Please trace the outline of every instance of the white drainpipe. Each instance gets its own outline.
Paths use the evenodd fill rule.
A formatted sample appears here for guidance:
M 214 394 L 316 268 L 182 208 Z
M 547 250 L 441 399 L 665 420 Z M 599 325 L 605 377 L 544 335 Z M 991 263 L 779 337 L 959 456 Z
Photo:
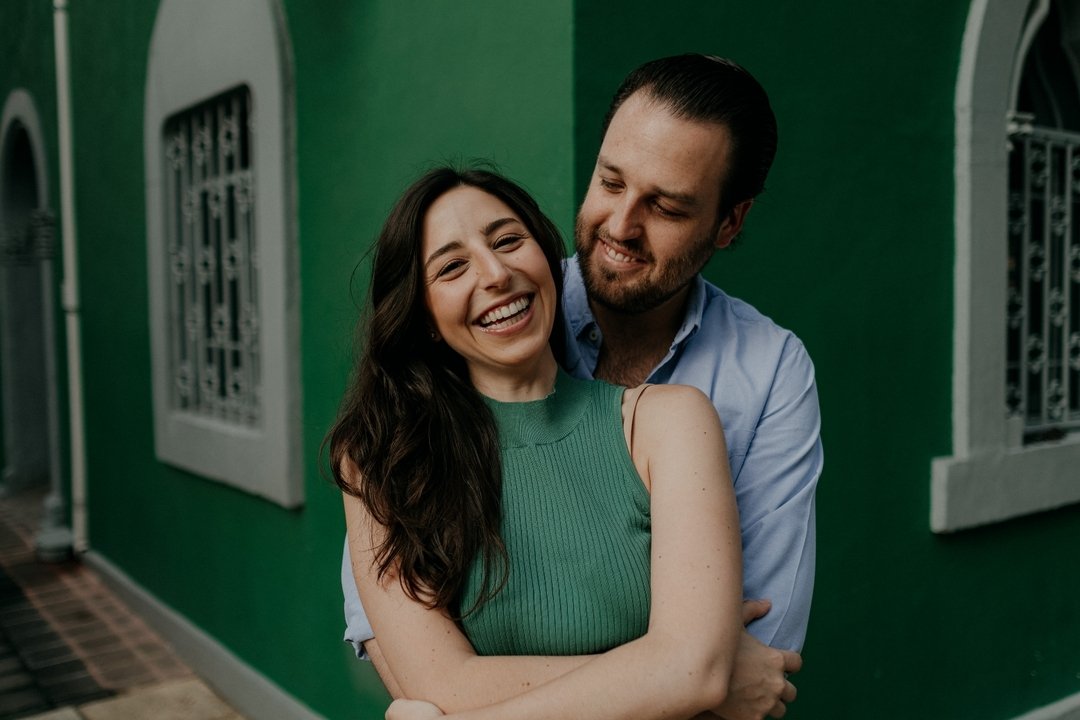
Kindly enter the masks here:
M 77 244 L 74 205 L 74 175 L 71 116 L 68 35 L 67 28 L 67 0 L 53 0 L 56 63 L 60 177 L 61 228 L 63 268 L 62 302 L 65 315 L 69 396 L 73 550 L 78 553 L 87 551 L 86 484 L 85 436 L 84 427 L 80 315 L 78 283 Z

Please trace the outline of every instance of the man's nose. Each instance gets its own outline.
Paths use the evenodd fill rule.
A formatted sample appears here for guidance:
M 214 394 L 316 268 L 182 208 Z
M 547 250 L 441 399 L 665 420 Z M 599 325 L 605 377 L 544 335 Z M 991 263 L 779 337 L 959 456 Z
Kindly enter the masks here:
M 626 192 L 615 201 L 607 222 L 608 234 L 612 240 L 621 241 L 633 239 L 639 236 L 641 231 L 638 202 Z

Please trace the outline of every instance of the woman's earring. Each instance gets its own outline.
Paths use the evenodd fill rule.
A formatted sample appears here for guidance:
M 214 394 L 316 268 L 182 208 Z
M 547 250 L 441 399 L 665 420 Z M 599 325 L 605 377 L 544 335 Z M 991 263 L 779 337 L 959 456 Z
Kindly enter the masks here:
M 438 339 L 438 335 L 436 331 L 432 329 L 432 330 L 429 331 L 429 335 L 432 342 L 437 342 L 439 338 Z

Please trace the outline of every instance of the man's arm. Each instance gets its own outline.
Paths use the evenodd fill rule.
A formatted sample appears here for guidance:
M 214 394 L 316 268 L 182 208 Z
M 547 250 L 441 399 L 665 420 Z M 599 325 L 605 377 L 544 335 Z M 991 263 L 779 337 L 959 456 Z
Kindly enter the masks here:
M 744 573 L 744 597 L 769 599 L 772 610 L 749 626 L 750 632 L 764 644 L 781 649 L 800 650 L 804 642 L 813 591 L 816 539 L 814 501 L 823 460 L 820 438 L 820 415 L 812 362 L 801 342 L 794 335 L 788 337 L 776 367 L 772 386 L 735 485 L 740 514 Z

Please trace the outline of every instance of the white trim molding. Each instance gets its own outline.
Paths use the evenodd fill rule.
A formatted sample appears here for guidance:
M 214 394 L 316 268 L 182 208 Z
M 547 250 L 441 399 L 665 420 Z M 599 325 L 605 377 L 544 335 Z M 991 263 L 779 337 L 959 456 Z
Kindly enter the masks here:
M 1013 720 L 1080 720 L 1080 693 L 1076 693 L 1056 702 L 1029 712 L 1015 718 Z
M 1005 333 L 1008 182 L 1006 117 L 1013 99 L 1013 76 L 1022 70 L 1025 22 L 1030 0 L 972 0 L 964 36 L 955 96 L 956 147 L 955 164 L 956 201 L 955 219 L 953 426 L 953 456 L 932 460 L 931 527 L 934 532 L 950 532 L 1080 502 L 1080 483 L 1076 482 L 1076 468 L 1080 466 L 1080 438 L 1072 436 L 1059 440 L 1023 445 L 1022 428 L 1007 417 L 1005 392 L 1006 362 Z
M 156 453 L 160 460 L 264 497 L 288 508 L 303 504 L 299 353 L 299 280 L 295 222 L 292 66 L 284 16 L 276 0 L 161 0 L 149 53 L 144 120 L 148 260 Z M 242 85 L 250 91 L 253 183 L 256 195 L 253 216 L 258 254 L 251 259 L 257 270 L 256 289 L 259 416 L 253 426 L 233 423 L 173 407 L 171 400 L 170 346 L 169 331 L 169 250 L 167 246 L 163 129 L 168 118 Z
M 161 636 L 168 642 L 181 658 L 232 705 L 246 716 L 253 718 L 273 718 L 277 720 L 319 720 L 323 718 L 270 680 L 237 657 L 224 646 L 146 590 L 99 553 L 91 551 L 83 556 L 84 561 L 97 572 L 109 587 Z

